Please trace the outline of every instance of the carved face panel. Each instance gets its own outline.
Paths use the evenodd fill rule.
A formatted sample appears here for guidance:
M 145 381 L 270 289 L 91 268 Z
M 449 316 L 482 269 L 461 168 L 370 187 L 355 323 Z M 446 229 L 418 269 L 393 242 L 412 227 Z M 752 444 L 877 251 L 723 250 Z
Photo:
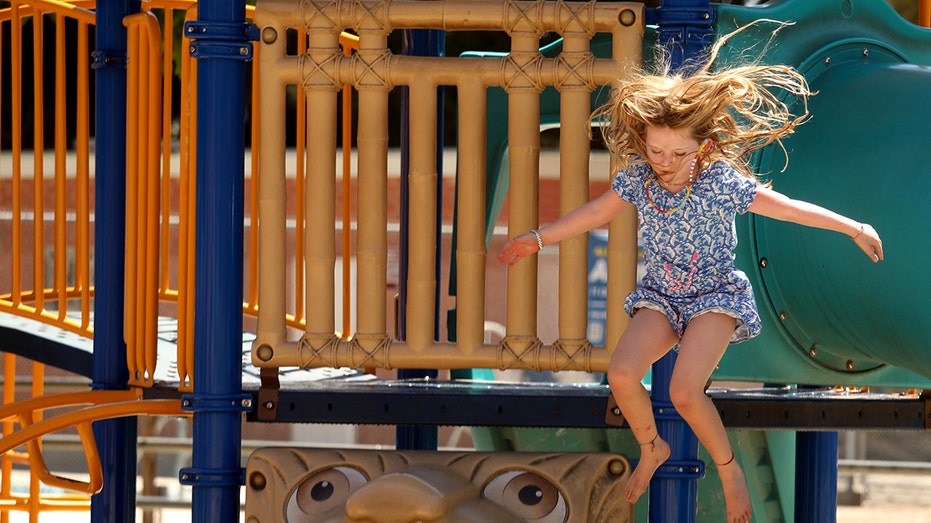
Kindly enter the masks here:
M 247 469 L 246 523 L 489 523 L 560 523 L 623 522 L 632 520 L 632 507 L 624 501 L 622 490 L 630 472 L 628 461 L 618 455 L 595 453 L 443 452 L 415 451 L 353 451 L 291 448 L 265 448 L 252 453 Z

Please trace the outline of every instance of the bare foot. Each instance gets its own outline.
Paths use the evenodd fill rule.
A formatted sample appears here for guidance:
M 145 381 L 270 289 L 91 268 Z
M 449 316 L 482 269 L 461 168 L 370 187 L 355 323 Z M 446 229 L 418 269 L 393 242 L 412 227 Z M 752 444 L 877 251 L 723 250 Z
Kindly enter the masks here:
M 665 441 L 657 436 L 651 443 L 641 444 L 641 454 L 640 459 L 635 469 L 625 487 L 625 499 L 631 504 L 636 503 L 640 496 L 646 491 L 653 476 L 658 467 L 664 463 L 670 456 L 670 447 Z
M 729 463 L 718 465 L 718 470 L 726 503 L 727 523 L 748 523 L 752 515 L 752 505 L 745 477 L 740 465 L 735 461 L 730 461 Z

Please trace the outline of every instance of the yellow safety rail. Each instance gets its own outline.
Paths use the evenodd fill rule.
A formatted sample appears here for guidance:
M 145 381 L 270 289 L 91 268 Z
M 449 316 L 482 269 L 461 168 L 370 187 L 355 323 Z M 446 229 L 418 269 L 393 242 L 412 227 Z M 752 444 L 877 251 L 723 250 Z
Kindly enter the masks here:
M 507 337 L 498 345 L 484 341 L 485 267 L 485 149 L 487 88 L 500 86 L 508 93 L 509 198 L 508 227 L 521 232 L 537 227 L 539 216 L 540 139 L 540 93 L 550 85 L 560 91 L 560 208 L 563 213 L 587 201 L 589 188 L 590 104 L 593 90 L 613 83 L 641 62 L 644 4 L 629 2 L 468 1 L 404 2 L 355 1 L 320 4 L 308 1 L 262 0 L 255 13 L 262 37 L 258 58 L 261 82 L 260 116 L 263 145 L 259 172 L 261 231 L 259 311 L 252 361 L 258 367 L 478 368 L 606 371 L 611 348 L 626 324 L 619 301 L 634 286 L 636 274 L 636 216 L 630 211 L 612 222 L 609 244 L 608 344 L 594 348 L 586 337 L 587 245 L 584 236 L 561 243 L 559 261 L 559 339 L 545 344 L 537 335 L 537 257 L 509 269 L 507 285 Z M 350 337 L 335 331 L 335 214 L 333 194 L 339 180 L 334 164 L 337 103 L 331 93 L 350 83 L 358 94 L 358 231 L 354 253 L 341 253 L 344 261 L 354 254 L 357 261 L 356 331 Z M 437 204 L 436 107 L 437 86 L 457 87 L 459 124 L 457 191 L 456 342 L 435 341 Z M 406 339 L 396 341 L 387 331 L 388 92 L 400 85 L 410 88 L 410 129 L 409 210 Z M 388 33 L 401 28 L 508 32 L 512 49 L 505 57 L 453 58 L 395 56 L 387 46 Z M 321 122 L 307 129 L 307 183 L 291 193 L 287 178 L 284 126 L 287 87 L 296 84 L 306 100 L 309 121 Z M 304 265 L 290 266 L 288 207 L 293 203 L 307 213 L 299 216 L 294 249 L 303 249 Z M 307 319 L 299 340 L 287 330 L 288 303 L 296 289 Z M 564 38 L 560 56 L 544 57 L 539 50 L 540 36 L 553 31 Z M 611 33 L 612 59 L 595 58 L 590 49 L 594 33 Z M 359 35 L 359 50 L 347 58 L 338 45 L 338 34 L 347 26 Z M 291 52 L 287 34 L 306 30 L 308 46 Z

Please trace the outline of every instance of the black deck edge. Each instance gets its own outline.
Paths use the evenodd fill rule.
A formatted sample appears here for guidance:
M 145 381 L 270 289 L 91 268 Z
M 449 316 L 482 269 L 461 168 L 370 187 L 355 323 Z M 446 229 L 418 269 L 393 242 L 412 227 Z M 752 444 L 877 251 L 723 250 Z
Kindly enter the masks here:
M 22 357 L 92 379 L 93 375 L 93 354 L 80 348 L 76 348 L 70 344 L 54 340 L 25 331 L 11 327 L 0 325 L 0 351 L 15 354 Z
M 609 390 L 606 385 L 588 384 L 583 385 L 427 380 L 383 380 L 361 381 L 332 379 L 284 386 L 279 390 L 277 406 L 258 404 L 258 386 L 245 386 L 243 391 L 253 396 L 252 410 L 246 414 L 249 421 L 258 421 L 258 409 L 274 407 L 275 415 L 269 422 L 294 423 L 401 425 L 422 426 L 488 426 L 609 429 L 619 427 L 605 420 Z M 760 388 L 756 389 L 710 389 L 709 394 L 719 411 L 726 428 L 733 430 L 792 430 L 815 431 L 853 430 L 926 430 L 929 409 L 927 401 L 917 396 L 874 393 L 838 393 L 829 388 L 803 391 L 787 388 Z M 176 391 L 154 389 L 146 392 L 150 397 L 170 397 L 179 395 Z

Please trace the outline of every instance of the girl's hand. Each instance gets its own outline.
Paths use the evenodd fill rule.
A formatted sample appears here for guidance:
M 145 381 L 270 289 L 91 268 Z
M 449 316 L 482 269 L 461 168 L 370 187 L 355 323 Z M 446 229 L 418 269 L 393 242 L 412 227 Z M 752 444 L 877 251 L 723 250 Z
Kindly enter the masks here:
M 510 239 L 502 249 L 497 258 L 498 263 L 507 263 L 512 266 L 523 258 L 540 251 L 536 236 L 532 233 L 525 233 Z
M 855 243 L 875 262 L 883 260 L 883 253 L 882 242 L 874 228 L 870 224 L 861 223 L 860 228 L 858 233 L 852 237 Z

